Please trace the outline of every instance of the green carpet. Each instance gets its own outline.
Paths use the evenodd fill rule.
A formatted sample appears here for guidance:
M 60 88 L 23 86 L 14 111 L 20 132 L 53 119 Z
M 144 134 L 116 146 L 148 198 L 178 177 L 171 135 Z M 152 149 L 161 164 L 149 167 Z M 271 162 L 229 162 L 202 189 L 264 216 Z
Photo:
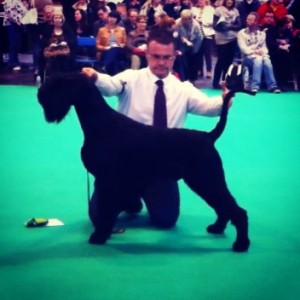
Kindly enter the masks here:
M 248 210 L 250 221 L 250 235 L 252 242 L 249 252 L 244 254 L 232 253 L 231 247 L 235 234 L 233 227 L 229 226 L 225 235 L 217 237 L 207 234 L 205 229 L 215 218 L 213 211 L 208 207 L 181 183 L 181 215 L 176 228 L 168 231 L 159 231 L 149 226 L 145 210 L 139 217 L 128 220 L 125 234 L 114 235 L 106 246 L 92 246 L 86 243 L 92 228 L 87 215 L 86 174 L 81 164 L 79 151 L 82 141 L 82 135 L 74 110 L 61 125 L 46 124 L 41 109 L 36 101 L 36 87 L 0 86 L 0 131 L 1 145 L 0 168 L 0 296 L 2 300 L 27 299 L 72 299 L 131 300 L 135 299 L 180 300 L 224 299 L 287 300 L 300 299 L 300 246 L 299 189 L 300 167 L 299 158 L 300 106 L 299 93 L 286 93 L 275 95 L 261 92 L 255 97 L 244 95 L 236 96 L 225 132 L 216 144 L 222 156 L 229 187 L 241 206 Z M 28 229 L 24 227 L 24 222 L 32 217 L 60 218 L 66 226 Z M 189 116 L 186 124 L 188 128 L 208 130 L 217 122 L 216 118 Z M 206 90 L 211 96 L 217 91 Z

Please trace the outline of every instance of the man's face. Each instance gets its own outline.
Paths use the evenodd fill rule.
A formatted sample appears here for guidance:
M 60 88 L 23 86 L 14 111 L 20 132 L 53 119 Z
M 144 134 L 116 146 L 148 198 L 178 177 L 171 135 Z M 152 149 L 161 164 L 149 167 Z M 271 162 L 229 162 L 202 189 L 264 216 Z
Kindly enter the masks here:
M 255 16 L 253 15 L 248 15 L 246 21 L 247 27 L 252 28 L 256 27 L 257 25 L 257 21 Z
M 161 44 L 155 41 L 151 41 L 148 45 L 146 55 L 148 65 L 153 74 L 157 76 L 159 78 L 165 78 L 169 73 L 172 70 L 175 58 L 175 49 L 173 44 L 172 43 L 167 45 Z
M 273 13 L 266 13 L 264 19 L 264 23 L 267 24 L 273 24 L 274 22 L 274 17 Z

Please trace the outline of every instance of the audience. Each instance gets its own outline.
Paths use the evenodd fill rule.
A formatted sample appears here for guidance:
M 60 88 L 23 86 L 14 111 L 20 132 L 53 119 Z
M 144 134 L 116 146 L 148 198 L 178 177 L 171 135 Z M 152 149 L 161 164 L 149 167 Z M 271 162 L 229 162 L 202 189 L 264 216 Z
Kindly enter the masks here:
M 35 0 L 39 12 L 38 25 L 22 25 L 20 21 L 28 7 L 24 6 L 29 0 L 16 0 L 4 1 L 0 0 L 5 16 L 1 30 L 1 63 L 13 70 L 20 70 L 21 65 L 18 59 L 18 54 L 25 49 L 33 54 L 33 68 L 35 77 L 43 77 L 45 65 L 45 59 L 42 54 L 44 45 L 40 45 L 40 39 L 44 40 L 50 23 L 53 7 L 58 11 L 60 3 L 66 19 L 64 26 L 72 29 L 74 36 L 94 36 L 98 41 L 95 49 L 98 53 L 102 69 L 109 73 L 114 73 L 126 68 L 138 69 L 145 65 L 143 45 L 134 46 L 137 41 L 138 45 L 151 30 L 163 27 L 172 31 L 177 43 L 177 54 L 174 65 L 174 71 L 180 80 L 188 80 L 199 84 L 204 77 L 209 78 L 213 77 L 212 82 L 213 88 L 220 88 L 220 81 L 223 80 L 229 66 L 234 60 L 240 58 L 239 47 L 237 47 L 237 32 L 243 28 L 247 27 L 246 19 L 250 12 L 257 12 L 261 17 L 259 22 L 260 28 L 266 34 L 266 45 L 274 70 L 274 74 L 279 87 L 284 90 L 291 86 L 292 80 L 299 77 L 300 59 L 300 27 L 299 23 L 300 1 L 292 0 L 283 1 L 279 0 L 238 0 L 235 8 L 235 0 L 123 0 L 117 2 L 106 0 L 76 0 L 54 1 L 55 5 L 51 7 L 52 0 Z M 112 28 L 108 30 L 108 13 L 118 11 L 121 20 Z M 190 19 L 181 16 L 181 12 L 187 10 L 192 12 Z M 17 9 L 18 13 L 14 13 L 13 5 L 21 5 Z M 47 11 L 41 14 L 42 8 L 48 6 Z M 23 4 L 24 10 L 19 11 Z M 136 23 L 138 15 L 140 22 Z M 2 46 L 3 42 L 9 46 Z M 9 41 L 5 42 L 7 35 Z M 214 58 L 217 62 L 213 65 Z

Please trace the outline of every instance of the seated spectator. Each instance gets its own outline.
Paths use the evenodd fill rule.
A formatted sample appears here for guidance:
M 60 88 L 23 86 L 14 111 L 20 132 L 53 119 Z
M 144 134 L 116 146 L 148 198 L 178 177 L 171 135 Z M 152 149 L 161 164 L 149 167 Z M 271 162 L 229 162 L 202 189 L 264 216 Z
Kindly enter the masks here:
M 259 15 L 255 12 L 251 12 L 246 19 L 247 27 L 239 31 L 237 36 L 238 40 L 238 44 L 241 51 L 243 62 L 244 65 L 251 69 L 252 75 L 251 86 L 250 88 L 252 92 L 258 92 L 261 83 L 262 73 L 265 77 L 267 88 L 271 93 L 280 93 L 274 76 L 272 64 L 269 56 L 268 51 L 266 44 L 266 36 L 265 32 L 260 30 L 258 26 L 259 19 Z
M 45 34 L 44 41 L 46 45 L 44 49 L 44 55 L 48 61 L 47 68 L 47 75 L 51 76 L 58 73 L 65 73 L 70 72 L 74 70 L 74 53 L 76 46 L 76 37 L 72 30 L 65 22 L 64 16 L 60 10 L 58 10 L 53 13 L 52 21 L 53 25 L 49 28 L 49 32 Z
M 169 3 L 165 2 L 167 3 L 163 6 L 163 9 L 167 14 L 170 17 L 176 20 L 177 19 L 180 17 L 182 11 L 186 9 L 190 9 L 190 7 L 182 3 L 181 0 L 173 0 Z
M 274 68 L 274 73 L 278 83 L 279 87 L 284 90 L 288 90 L 289 88 L 288 81 L 293 81 L 293 59 L 294 47 L 293 26 L 294 18 L 290 15 L 285 15 L 279 23 L 276 38 L 276 45 L 271 52 L 269 48 L 271 60 Z
M 128 0 L 127 3 L 127 8 L 128 10 L 132 9 L 136 9 L 139 12 L 141 8 L 142 5 L 140 0 Z
M 163 10 L 162 0 L 147 0 L 143 5 L 140 11 L 140 14 L 143 14 L 147 16 L 147 24 L 148 28 L 150 28 L 155 25 L 155 19 L 154 15 L 159 12 L 162 12 Z
M 104 27 L 107 23 L 108 19 L 108 14 L 110 13 L 110 9 L 106 6 L 100 6 L 97 13 L 98 20 L 94 22 L 93 27 L 93 35 L 96 37 L 100 28 Z
M 108 23 L 103 27 L 99 29 L 97 37 L 96 45 L 96 49 L 98 52 L 98 56 L 100 63 L 102 72 L 105 72 L 110 75 L 114 75 L 121 71 L 123 67 L 122 67 L 120 63 L 126 61 L 126 54 L 125 47 L 127 42 L 127 38 L 125 29 L 117 24 L 122 20 L 119 12 L 115 11 L 111 11 L 108 16 Z
M 268 1 L 261 4 L 257 10 L 257 12 L 260 18 L 260 24 L 261 24 L 266 12 L 272 11 L 274 14 L 274 25 L 275 25 L 288 13 L 286 7 L 278 0 L 268 0 Z
M 87 16 L 85 11 L 81 9 L 76 9 L 74 13 L 75 25 L 74 30 L 73 30 L 76 35 L 80 37 L 84 37 L 91 36 L 92 34 L 92 32 L 88 24 L 87 20 Z
M 94 24 L 98 19 L 98 12 L 101 7 L 105 7 L 109 9 L 108 5 L 107 7 L 106 5 L 106 1 L 104 0 L 90 0 L 87 7 L 87 20 L 90 27 L 92 28 Z M 109 11 L 110 13 L 110 10 Z
M 137 27 L 137 18 L 139 14 L 138 10 L 134 9 L 129 9 L 128 12 L 126 19 L 123 20 L 123 25 L 126 31 L 127 36 L 129 32 L 136 29 Z
M 200 26 L 199 24 L 193 17 L 192 11 L 190 9 L 186 9 L 181 12 L 180 18 L 176 20 L 176 28 L 178 32 L 180 38 L 182 42 L 182 48 L 180 49 L 182 54 L 184 63 L 186 80 L 193 82 L 197 79 L 198 73 L 196 61 L 196 55 L 200 48 L 202 41 L 203 37 L 201 33 Z
M 164 21 L 169 19 L 169 17 L 165 11 L 159 10 L 155 12 L 154 17 L 154 23 L 150 28 L 151 30 L 158 29 L 159 29 L 162 23 L 164 23 Z
M 149 32 L 146 30 L 147 26 L 147 20 L 146 16 L 142 15 L 139 15 L 136 20 L 137 28 L 134 30 L 130 31 L 128 35 L 127 48 L 128 49 L 131 62 L 131 69 L 136 69 L 136 70 L 146 66 L 146 57 L 145 59 L 146 44 Z

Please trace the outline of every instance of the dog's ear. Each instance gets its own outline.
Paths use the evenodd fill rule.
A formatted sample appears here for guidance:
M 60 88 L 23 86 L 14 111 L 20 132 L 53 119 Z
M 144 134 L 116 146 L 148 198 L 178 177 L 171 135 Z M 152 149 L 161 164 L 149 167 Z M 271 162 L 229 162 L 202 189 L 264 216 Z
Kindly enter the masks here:
M 225 79 L 225 84 L 228 89 L 232 91 L 242 91 L 244 90 L 243 71 L 243 67 L 241 63 L 234 63 L 229 66 Z
M 48 122 L 59 122 L 65 117 L 69 110 L 76 95 L 76 93 L 74 93 L 74 89 L 76 89 L 76 84 L 74 87 L 74 82 L 67 76 L 57 75 L 50 78 L 39 88 L 38 93 L 38 100 L 44 110 L 45 117 Z

